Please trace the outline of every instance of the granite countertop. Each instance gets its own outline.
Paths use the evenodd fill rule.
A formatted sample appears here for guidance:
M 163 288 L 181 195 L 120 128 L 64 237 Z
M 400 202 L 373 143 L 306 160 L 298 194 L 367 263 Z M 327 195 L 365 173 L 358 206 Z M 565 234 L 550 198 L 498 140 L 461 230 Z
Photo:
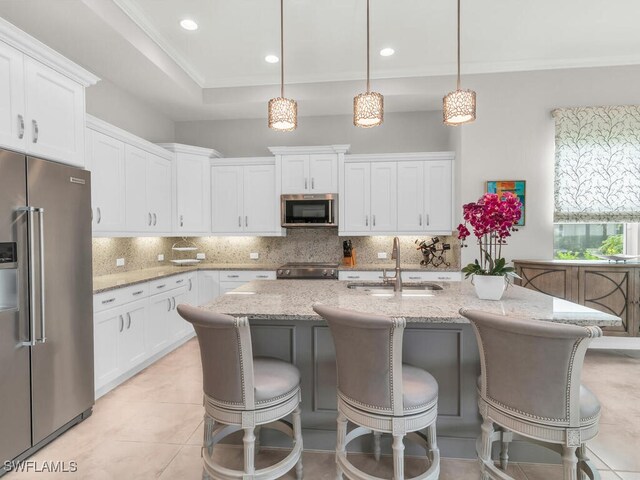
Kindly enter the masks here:
M 200 263 L 195 265 L 183 266 L 168 265 L 113 274 L 98 276 L 93 277 L 93 290 L 94 294 L 166 277 L 201 270 L 241 270 L 264 271 L 276 271 L 282 264 L 262 264 L 258 263 L 242 264 L 214 263 Z M 380 271 L 384 268 L 393 269 L 396 265 L 386 264 L 364 264 L 353 267 L 340 266 L 338 270 L 369 271 Z M 402 265 L 403 271 L 460 271 L 453 269 L 428 269 L 417 264 Z
M 585 325 L 612 326 L 622 325 L 620 318 L 518 286 L 511 286 L 505 293 L 501 301 L 478 300 L 473 287 L 469 281 L 442 283 L 443 290 L 435 291 L 386 293 L 382 297 L 347 288 L 347 282 L 326 280 L 276 280 L 272 281 L 252 281 L 220 297 L 203 308 L 236 316 L 246 316 L 254 320 L 296 320 L 321 321 L 320 317 L 312 310 L 312 306 L 318 303 L 365 312 L 404 317 L 410 322 L 423 323 L 469 323 L 457 311 L 463 307 L 536 320 Z

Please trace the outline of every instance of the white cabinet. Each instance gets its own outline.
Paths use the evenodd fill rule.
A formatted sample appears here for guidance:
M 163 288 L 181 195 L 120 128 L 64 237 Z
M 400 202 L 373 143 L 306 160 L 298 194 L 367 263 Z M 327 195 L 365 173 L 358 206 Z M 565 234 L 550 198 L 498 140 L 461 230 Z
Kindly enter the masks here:
M 219 271 L 213 271 L 203 270 L 198 272 L 198 304 L 202 306 L 208 304 L 220 295 L 220 284 Z
M 183 337 L 189 329 L 189 323 L 182 319 L 177 310 L 177 306 L 181 304 L 188 304 L 190 295 L 187 286 L 185 286 L 173 291 L 171 299 L 172 303 L 172 307 L 169 313 L 167 322 L 168 340 L 171 343 Z
M 358 162 L 345 164 L 343 204 L 342 211 L 344 212 L 340 221 L 340 231 L 352 234 L 375 232 L 391 234 L 395 232 L 397 225 L 397 173 L 396 162 Z
M 277 212 L 279 207 L 275 183 L 275 165 L 263 163 L 245 165 L 215 165 L 211 167 L 211 177 L 212 193 L 211 197 L 212 225 L 212 232 L 219 234 L 242 234 L 281 235 Z
M 162 350 L 169 342 L 169 321 L 173 307 L 173 293 L 171 291 L 149 297 L 149 311 L 146 332 L 146 340 L 148 352 L 152 355 Z
M 25 150 L 25 133 L 24 86 L 24 77 L 23 54 L 17 50 L 3 42 L 0 42 L 0 144 L 5 147 L 16 150 Z
M 435 161 L 407 161 L 398 163 L 398 231 L 404 233 L 418 233 L 423 232 L 449 234 L 452 230 L 452 162 L 445 160 L 437 160 Z
M 145 328 L 147 312 L 147 302 L 146 299 L 126 305 L 121 316 L 122 321 L 119 342 L 119 367 L 121 371 L 126 371 L 135 366 L 144 360 L 147 354 L 145 342 Z
M 98 232 L 113 232 L 123 230 L 125 226 L 125 179 L 124 156 L 124 143 L 118 140 L 98 132 L 87 129 L 86 133 L 88 145 L 89 166 L 92 172 L 92 197 L 93 231 Z
M 125 188 L 126 210 L 126 227 L 129 232 L 138 232 L 169 233 L 171 229 L 171 162 L 163 158 L 131 145 L 125 145 Z
M 338 190 L 338 156 L 334 153 L 329 153 L 325 154 L 305 154 L 283 155 L 281 160 L 282 180 L 282 194 L 308 193 L 336 193 Z

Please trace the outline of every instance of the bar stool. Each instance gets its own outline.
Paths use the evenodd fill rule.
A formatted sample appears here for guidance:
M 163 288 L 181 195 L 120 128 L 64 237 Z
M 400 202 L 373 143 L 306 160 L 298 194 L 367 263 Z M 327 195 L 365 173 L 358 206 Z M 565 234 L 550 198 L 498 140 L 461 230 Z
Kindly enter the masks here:
M 599 473 L 586 456 L 585 442 L 597 436 L 600 413 L 600 405 L 595 395 L 579 383 L 585 354 L 591 339 L 602 336 L 601 328 L 593 326 L 586 327 L 513 318 L 476 311 L 461 309 L 460 313 L 469 320 L 474 328 L 480 352 L 481 374 L 478 384 L 478 401 L 480 413 L 483 419 L 482 432 L 477 444 L 477 451 L 483 478 L 511 479 L 505 472 L 508 462 L 508 447 L 514 432 L 561 454 L 565 480 L 586 479 L 600 479 Z M 492 461 L 492 443 L 501 441 L 500 469 Z
M 341 480 L 343 473 L 348 479 L 365 480 L 382 480 L 358 469 L 347 460 L 346 446 L 355 438 L 368 434 L 374 433 L 374 452 L 377 461 L 380 455 L 380 433 L 390 433 L 393 437 L 394 480 L 404 480 L 404 449 L 403 440 L 405 436 L 423 446 L 430 461 L 429 469 L 412 480 L 437 479 L 439 475 L 440 461 L 436 438 L 438 385 L 434 377 L 424 370 L 402 363 L 403 332 L 406 325 L 406 319 L 366 314 L 316 304 L 313 309 L 328 322 L 336 350 L 338 390 L 337 446 L 336 450 L 337 478 Z M 358 426 L 347 433 L 348 421 Z M 427 428 L 426 437 L 420 430 Z
M 302 454 L 303 446 L 299 405 L 301 398 L 299 370 L 287 362 L 271 358 L 253 358 L 249 323 L 247 318 L 235 318 L 231 316 L 215 313 L 183 304 L 178 306 L 178 312 L 183 318 L 194 325 L 200 347 L 202 365 L 205 414 L 205 428 L 203 449 L 204 467 L 203 478 L 272 480 L 281 477 L 295 466 L 297 479 L 302 479 Z M 293 438 L 293 449 L 286 458 L 267 468 L 256 470 L 254 464 L 256 437 L 253 429 L 261 427 L 277 429 Z M 216 463 L 212 457 L 213 447 L 225 437 L 240 430 L 244 430 L 244 471 L 228 469 Z M 293 426 L 282 419 L 292 413 Z

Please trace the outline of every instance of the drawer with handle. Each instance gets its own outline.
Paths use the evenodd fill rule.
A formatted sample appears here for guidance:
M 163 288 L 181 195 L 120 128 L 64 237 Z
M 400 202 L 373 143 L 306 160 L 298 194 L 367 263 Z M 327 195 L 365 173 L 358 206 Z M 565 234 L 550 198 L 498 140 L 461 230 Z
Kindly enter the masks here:
M 348 270 L 344 271 L 339 271 L 339 280 L 344 281 L 379 281 L 382 277 L 382 271 L 355 271 Z
M 142 283 L 133 285 L 104 292 L 94 295 L 93 303 L 94 305 L 94 312 L 99 312 L 113 308 L 135 301 L 145 298 L 149 296 L 149 282 Z
M 276 280 L 276 271 L 259 271 L 237 270 L 233 271 L 220 271 L 220 282 L 225 281 L 248 282 L 254 280 Z
M 177 288 L 184 286 L 188 286 L 189 282 L 190 274 L 188 273 L 184 273 L 182 274 L 174 275 L 151 281 L 149 284 L 149 295 L 153 295 L 161 293 Z

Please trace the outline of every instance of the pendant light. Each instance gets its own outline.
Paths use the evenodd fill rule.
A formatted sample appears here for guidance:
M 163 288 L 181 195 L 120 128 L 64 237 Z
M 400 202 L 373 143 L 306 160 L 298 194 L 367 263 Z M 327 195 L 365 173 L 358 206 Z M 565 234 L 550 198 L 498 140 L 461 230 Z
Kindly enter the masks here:
M 354 113 L 353 122 L 356 127 L 369 128 L 377 126 L 383 123 L 384 113 L 384 97 L 379 93 L 370 91 L 370 0 L 367 0 L 367 91 L 354 97 Z
M 457 0 L 457 89 L 447 94 L 443 99 L 443 120 L 446 125 L 455 126 L 475 121 L 476 117 L 476 92 L 472 90 L 461 90 L 460 85 L 460 0 Z
M 277 131 L 292 131 L 296 129 L 297 125 L 297 102 L 292 99 L 284 98 L 284 58 L 283 11 L 283 0 L 280 0 L 280 39 L 281 47 L 280 51 L 281 77 L 281 85 L 280 96 L 269 100 L 268 107 L 268 127 Z

